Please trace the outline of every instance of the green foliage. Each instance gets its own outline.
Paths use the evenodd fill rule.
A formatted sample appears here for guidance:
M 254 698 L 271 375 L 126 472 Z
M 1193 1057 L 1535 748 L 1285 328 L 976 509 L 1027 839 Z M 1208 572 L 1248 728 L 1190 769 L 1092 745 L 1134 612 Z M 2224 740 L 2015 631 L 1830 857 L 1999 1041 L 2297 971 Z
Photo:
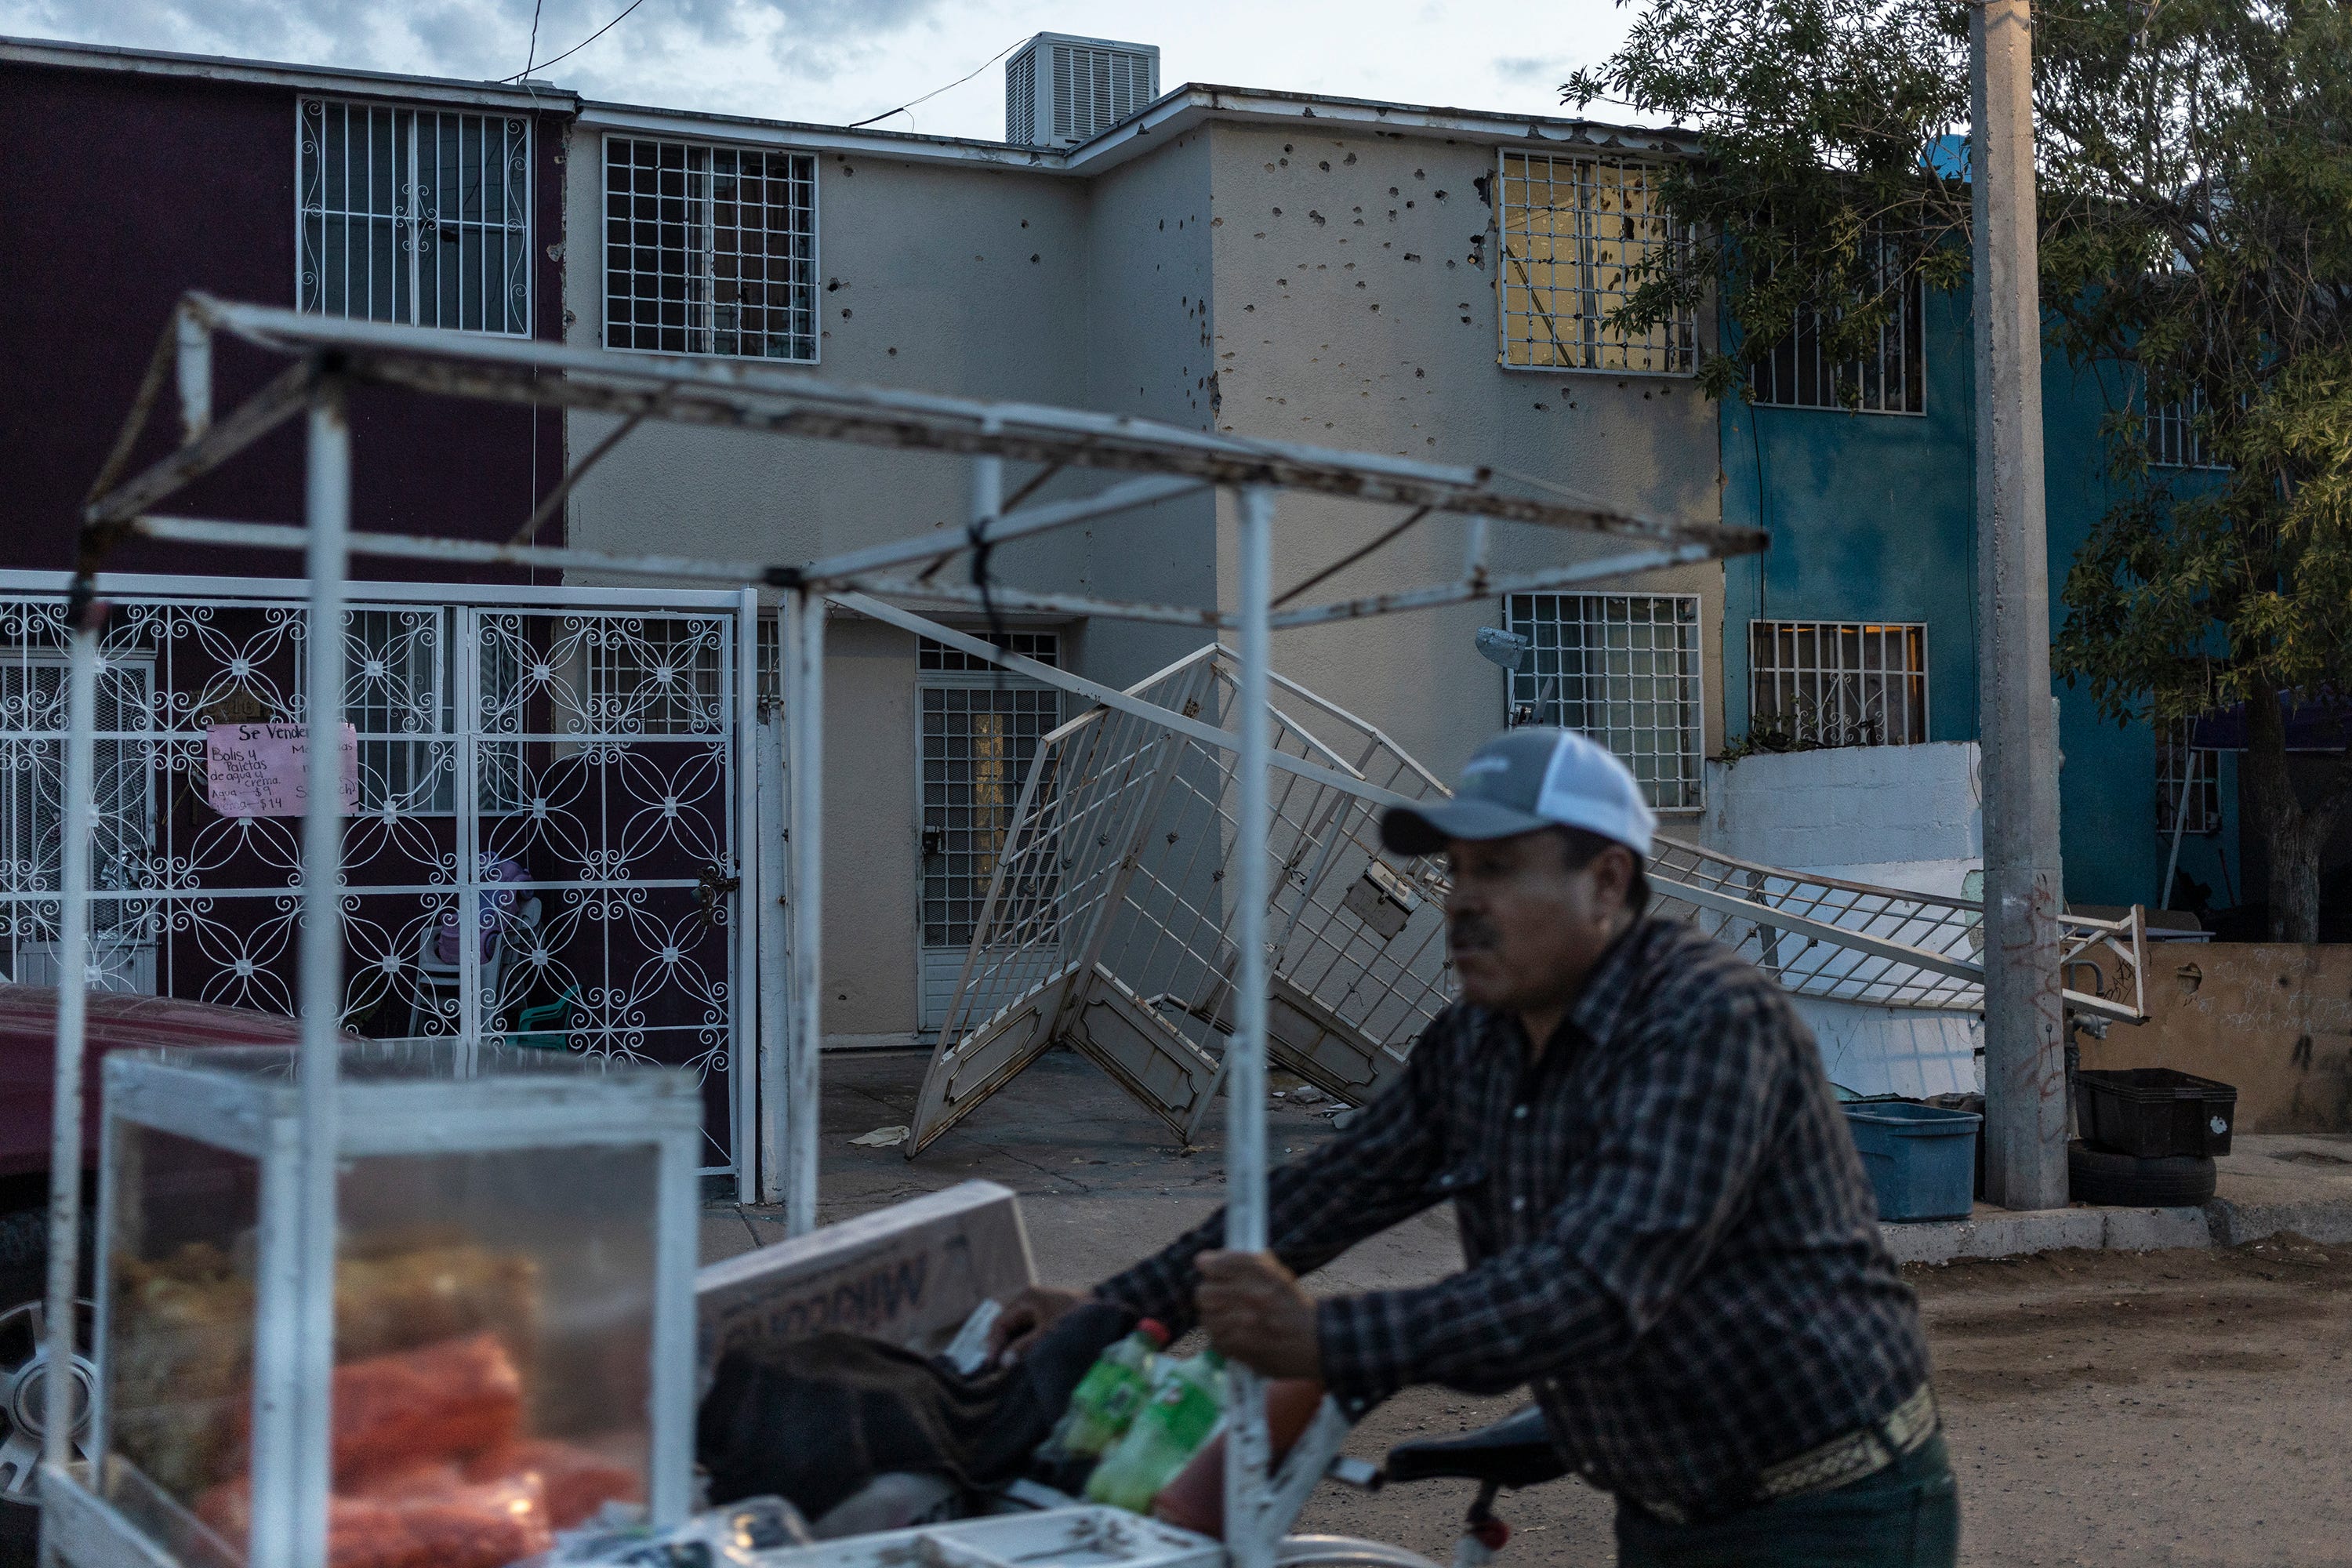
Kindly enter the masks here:
M 1748 368 L 1790 337 L 1805 310 L 1819 314 L 1824 355 L 1833 364 L 1874 353 L 1912 274 L 1924 274 L 1931 287 L 1957 288 L 1966 277 L 1970 193 L 1964 181 L 1929 174 L 1925 151 L 1968 121 L 1966 12 L 1938 0 L 1654 0 L 1634 26 L 1620 53 L 1598 72 L 1580 72 L 1562 91 L 1580 107 L 1601 98 L 1704 128 L 1707 157 L 1670 168 L 1661 192 L 1671 212 L 1692 227 L 1688 265 L 1651 264 L 1617 324 L 1643 328 L 1704 303 L 1719 288 L 1723 312 L 1738 329 L 1737 343 L 1702 366 L 1701 382 L 1711 395 L 1746 395 Z M 1900 265 L 1885 266 L 1888 240 Z M 1850 405 L 1859 389 L 1841 388 Z
M 2313 800 L 2287 787 L 2282 737 L 2261 710 L 2279 690 L 2352 692 L 2352 2 L 2343 0 L 2036 0 L 2034 40 L 2042 299 L 2051 347 L 2126 390 L 2105 426 L 2115 501 L 2066 572 L 2055 667 L 2114 719 L 2170 720 L 2254 697 L 2247 815 L 2271 835 L 2274 861 L 2315 858 L 2336 808 L 2352 795 L 2352 768 Z M 1905 263 L 1938 289 L 1964 281 L 1970 222 L 1967 184 L 1934 172 L 1931 150 L 1968 122 L 1967 5 L 1958 0 L 1651 0 L 1619 54 L 1562 89 L 1577 103 L 1603 99 L 1702 129 L 1708 153 L 1666 182 L 1667 202 L 1703 234 L 1689 274 L 1646 277 L 1620 323 L 1633 328 L 1716 285 L 1740 341 L 1707 366 L 1704 383 L 1717 396 L 1737 390 L 1805 309 L 1822 311 L 1832 358 L 1861 357 L 1893 309 L 1897 280 L 1871 264 L 1871 235 L 1905 236 Z M 2156 468 L 2147 460 L 2147 409 L 2184 409 L 2211 468 Z M 2284 891 L 2274 865 L 2273 902 L 2316 900 L 2310 866 Z

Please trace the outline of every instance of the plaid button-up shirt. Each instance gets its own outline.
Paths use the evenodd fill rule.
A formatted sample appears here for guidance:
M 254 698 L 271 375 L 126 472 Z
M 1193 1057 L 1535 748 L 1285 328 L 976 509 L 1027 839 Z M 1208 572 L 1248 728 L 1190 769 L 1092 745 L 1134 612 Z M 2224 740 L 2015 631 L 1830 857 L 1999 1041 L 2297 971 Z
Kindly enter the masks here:
M 1925 1381 L 1928 1362 L 1915 1302 L 1879 1237 L 1871 1190 L 1808 1031 L 1778 985 L 1681 921 L 1641 920 L 1606 954 L 1560 1030 L 1532 1068 L 1517 1018 L 1459 1004 L 1432 1022 L 1402 1078 L 1327 1144 L 1271 1175 L 1268 1235 L 1284 1263 L 1301 1274 L 1441 1200 L 1454 1203 L 1468 1268 L 1429 1286 L 1320 1300 L 1319 1355 L 1328 1385 L 1355 1415 L 1414 1382 L 1494 1394 L 1530 1384 L 1566 1459 L 1599 1488 L 1696 1510 L 1737 1504 L 1759 1470 L 1882 1418 Z M 1223 1244 L 1222 1214 L 1100 1288 L 1098 1293 L 1181 1329 L 1193 1321 L 1194 1253 Z

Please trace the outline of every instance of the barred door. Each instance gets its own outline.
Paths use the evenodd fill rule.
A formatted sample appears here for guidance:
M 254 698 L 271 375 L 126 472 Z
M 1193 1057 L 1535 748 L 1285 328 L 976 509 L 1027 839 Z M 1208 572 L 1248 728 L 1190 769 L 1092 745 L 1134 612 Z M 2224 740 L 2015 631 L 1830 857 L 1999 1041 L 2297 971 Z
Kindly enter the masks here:
M 930 677 L 920 689 L 921 748 L 920 1028 L 934 1032 L 943 1023 L 1013 819 L 1014 808 L 1042 738 L 1060 724 L 1060 692 L 1043 686 L 992 677 L 953 685 L 933 684 Z

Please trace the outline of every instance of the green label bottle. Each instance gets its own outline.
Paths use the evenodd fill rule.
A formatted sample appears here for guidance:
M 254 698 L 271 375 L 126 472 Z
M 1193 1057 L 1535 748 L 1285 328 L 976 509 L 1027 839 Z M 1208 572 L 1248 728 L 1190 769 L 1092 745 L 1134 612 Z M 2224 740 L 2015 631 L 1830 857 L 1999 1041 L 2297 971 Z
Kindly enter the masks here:
M 1155 1496 L 1213 1436 L 1223 1416 L 1224 1360 L 1213 1350 L 1185 1361 L 1163 1361 L 1148 1400 L 1123 1436 L 1105 1455 L 1087 1481 L 1087 1499 L 1140 1513 L 1148 1511 Z
M 1072 1394 L 1068 1407 L 1049 1439 L 1049 1448 L 1083 1458 L 1097 1456 L 1127 1431 L 1150 1394 L 1160 1351 L 1168 1342 L 1167 1330 L 1155 1320 L 1144 1319 L 1130 1335 L 1104 1352 L 1086 1373 Z

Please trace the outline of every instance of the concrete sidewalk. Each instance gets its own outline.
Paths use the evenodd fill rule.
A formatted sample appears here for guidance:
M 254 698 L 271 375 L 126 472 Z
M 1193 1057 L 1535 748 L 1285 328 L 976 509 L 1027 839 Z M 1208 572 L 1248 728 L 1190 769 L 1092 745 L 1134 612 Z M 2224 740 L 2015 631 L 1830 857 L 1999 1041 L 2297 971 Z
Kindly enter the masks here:
M 1049 1053 L 911 1163 L 898 1147 L 856 1146 L 849 1140 L 877 1128 L 908 1124 L 928 1056 L 916 1050 L 877 1050 L 827 1055 L 824 1080 L 821 1220 L 829 1223 L 978 1176 L 1019 1192 L 1041 1279 L 1082 1287 L 1119 1269 L 1210 1215 L 1223 1200 L 1223 1105 L 1194 1151 L 1181 1150 L 1173 1134 L 1082 1058 L 1064 1050 Z M 2290 1229 L 2326 1244 L 2352 1243 L 2352 1136 L 2241 1134 L 2221 1166 L 2218 1197 L 2202 1208 L 2004 1211 L 1979 1205 L 1969 1220 L 1887 1226 L 1887 1238 L 1899 1261 L 1928 1263 L 2011 1256 L 2070 1247 L 2120 1250 L 2229 1246 Z M 1319 1290 L 1349 1291 L 1426 1282 L 1461 1267 L 1452 1215 L 1441 1206 L 1356 1247 L 1316 1276 Z M 780 1216 L 758 1206 L 716 1206 L 706 1212 L 701 1251 L 706 1263 L 783 1238 Z M 1268 1144 L 1276 1159 L 1309 1149 L 1331 1135 L 1328 1119 L 1284 1100 L 1271 1102 Z M 1294 1088 L 1297 1080 L 1276 1072 L 1275 1088 Z
M 2010 1257 L 2071 1247 L 2134 1251 L 2188 1247 L 2233 1246 L 2289 1230 L 2326 1245 L 2352 1243 L 2352 1136 L 2338 1134 L 2238 1134 L 2231 1153 L 2217 1160 L 2219 1181 L 2215 1198 L 2200 1207 L 2136 1209 L 2076 1205 L 2063 1209 L 2011 1212 L 1979 1204 L 1968 1220 L 1887 1226 L 1886 1235 L 1899 1262 L 1945 1263 L 1966 1258 Z

